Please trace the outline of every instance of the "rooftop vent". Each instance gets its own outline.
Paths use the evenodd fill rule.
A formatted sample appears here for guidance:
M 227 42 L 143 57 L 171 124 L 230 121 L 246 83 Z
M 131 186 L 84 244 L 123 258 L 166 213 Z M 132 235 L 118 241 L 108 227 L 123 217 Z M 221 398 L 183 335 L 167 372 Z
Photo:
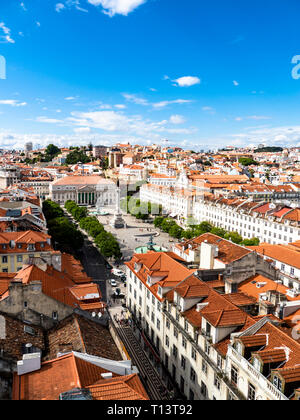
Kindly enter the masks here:
M 101 376 L 103 379 L 108 379 L 112 378 L 112 373 L 110 372 L 106 372 L 108 373 L 102 373 Z
M 265 282 L 258 282 L 256 285 L 257 288 L 261 288 L 265 286 L 267 283 Z

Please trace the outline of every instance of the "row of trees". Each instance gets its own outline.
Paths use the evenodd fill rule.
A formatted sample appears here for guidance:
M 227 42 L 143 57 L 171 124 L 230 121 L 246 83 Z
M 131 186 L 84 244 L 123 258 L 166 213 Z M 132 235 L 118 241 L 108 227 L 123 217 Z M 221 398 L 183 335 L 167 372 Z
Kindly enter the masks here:
M 157 204 L 155 204 L 148 202 L 141 202 L 141 200 L 130 196 L 127 196 L 126 198 L 122 200 L 120 205 L 122 210 L 128 214 L 130 214 L 140 220 L 146 220 L 148 219 L 150 215 L 158 215 L 162 214 L 162 206 Z
M 105 231 L 104 226 L 98 221 L 96 217 L 89 217 L 87 214 L 87 209 L 84 207 L 80 207 L 73 201 L 69 200 L 64 204 L 66 209 L 79 223 L 80 228 L 87 232 L 89 236 L 93 237 L 94 241 L 100 252 L 104 257 L 109 258 L 120 258 L 122 255 L 118 241 L 115 238 L 111 233 Z
M 64 216 L 64 212 L 58 204 L 50 200 L 43 201 L 43 212 L 47 221 L 48 232 L 58 249 L 64 252 L 75 253 L 83 246 L 84 240 L 83 236 L 79 230 L 70 222 L 68 218 Z
M 200 224 L 195 225 L 191 225 L 188 229 L 185 230 L 177 224 L 174 219 L 169 218 L 165 218 L 160 216 L 155 218 L 154 223 L 155 227 L 159 228 L 163 231 L 167 233 L 172 237 L 178 239 L 191 239 L 195 237 L 199 236 L 205 233 L 210 233 L 218 236 L 225 239 L 230 240 L 235 243 L 240 245 L 251 246 L 259 246 L 259 238 L 245 239 L 237 232 L 229 232 L 224 229 L 216 227 L 209 223 L 205 221 Z

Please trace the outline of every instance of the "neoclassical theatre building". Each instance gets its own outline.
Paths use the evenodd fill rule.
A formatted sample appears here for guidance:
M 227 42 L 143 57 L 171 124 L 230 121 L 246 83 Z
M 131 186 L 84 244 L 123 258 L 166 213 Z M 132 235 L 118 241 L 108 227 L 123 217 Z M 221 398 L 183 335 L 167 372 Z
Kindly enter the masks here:
M 50 186 L 50 199 L 60 204 L 64 204 L 68 200 L 73 200 L 79 205 L 95 205 L 97 204 L 102 206 L 109 205 L 115 205 L 116 195 L 116 185 L 112 180 L 106 179 L 100 176 L 96 176 L 67 176 L 61 179 L 54 181 Z

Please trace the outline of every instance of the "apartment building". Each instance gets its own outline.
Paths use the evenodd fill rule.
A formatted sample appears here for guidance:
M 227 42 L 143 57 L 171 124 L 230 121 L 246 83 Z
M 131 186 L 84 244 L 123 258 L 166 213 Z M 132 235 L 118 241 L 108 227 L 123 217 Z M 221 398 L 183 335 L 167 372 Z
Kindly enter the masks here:
M 140 192 L 140 197 L 141 201 L 146 202 L 162 205 L 165 213 L 169 214 L 173 217 L 177 217 L 180 223 L 185 223 L 188 218 L 192 217 L 193 213 L 193 207 L 195 192 L 191 190 L 180 187 L 172 187 L 153 184 L 146 184 L 141 187 Z
M 284 321 L 274 315 L 261 316 L 257 297 L 239 290 L 239 286 L 248 280 L 253 282 L 253 274 L 259 276 L 267 271 L 275 286 L 277 277 L 275 268 L 255 252 L 223 240 L 219 238 L 217 254 L 214 238 L 203 235 L 205 239 L 200 244 L 200 255 L 193 259 L 189 257 L 183 258 L 177 251 L 177 262 L 172 258 L 172 254 L 150 252 L 141 255 L 137 254 L 127 264 L 127 279 L 128 287 L 127 306 L 140 326 L 144 335 L 156 351 L 158 358 L 177 384 L 182 394 L 189 400 L 198 399 L 259 399 L 282 400 L 294 398 L 299 385 L 296 380 L 287 377 L 289 373 L 280 369 L 297 369 L 297 358 L 289 359 L 289 351 L 300 351 L 300 345 L 287 334 L 277 328 Z M 278 349 L 284 348 L 280 353 L 280 360 L 268 365 L 268 359 L 259 365 L 255 359 L 274 355 Z M 237 353 L 235 341 L 239 339 L 247 343 L 247 353 Z M 258 357 L 248 358 L 249 351 L 258 352 Z M 191 247 L 185 247 L 186 255 L 193 251 Z M 271 330 L 275 339 L 266 339 Z M 237 287 L 230 290 L 227 286 L 235 283 Z M 285 387 L 281 384 L 293 380 Z M 202 267 L 204 259 L 209 261 Z M 262 334 L 265 342 L 260 343 Z M 181 259 L 185 260 L 185 264 L 180 263 Z M 186 265 L 189 259 L 191 264 Z
M 262 242 L 273 244 L 286 244 L 300 240 L 300 209 L 267 202 L 262 202 L 258 203 L 251 200 L 245 200 L 237 198 L 219 198 L 209 195 L 202 199 L 196 200 L 193 206 L 194 212 L 194 219 L 198 222 L 207 221 L 218 227 L 224 228 L 228 231 L 237 231 L 244 239 L 256 237 Z
M 23 265 L 33 258 L 40 257 L 46 257 L 50 255 L 53 250 L 51 243 L 51 237 L 45 233 L 32 231 L 27 231 L 25 232 L 10 232 L 0 233 L 0 272 L 7 273 L 14 273 L 22 269 Z
M 265 259 L 272 262 L 274 266 L 280 273 L 280 278 L 283 285 L 295 291 L 294 293 L 300 292 L 300 241 L 292 244 L 286 245 L 278 244 L 276 245 L 263 243 L 256 247 L 249 247 L 249 249 L 253 250 L 260 255 Z

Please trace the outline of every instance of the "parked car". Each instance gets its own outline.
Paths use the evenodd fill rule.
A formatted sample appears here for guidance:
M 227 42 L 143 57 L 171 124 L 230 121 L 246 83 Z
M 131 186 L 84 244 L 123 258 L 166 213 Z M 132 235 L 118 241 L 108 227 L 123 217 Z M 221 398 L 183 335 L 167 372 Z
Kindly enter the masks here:
M 125 273 L 121 270 L 115 268 L 111 270 L 112 274 L 114 274 L 116 276 L 120 277 L 125 276 Z
M 112 287 L 116 287 L 117 286 L 117 282 L 113 279 L 110 279 L 109 282 Z

